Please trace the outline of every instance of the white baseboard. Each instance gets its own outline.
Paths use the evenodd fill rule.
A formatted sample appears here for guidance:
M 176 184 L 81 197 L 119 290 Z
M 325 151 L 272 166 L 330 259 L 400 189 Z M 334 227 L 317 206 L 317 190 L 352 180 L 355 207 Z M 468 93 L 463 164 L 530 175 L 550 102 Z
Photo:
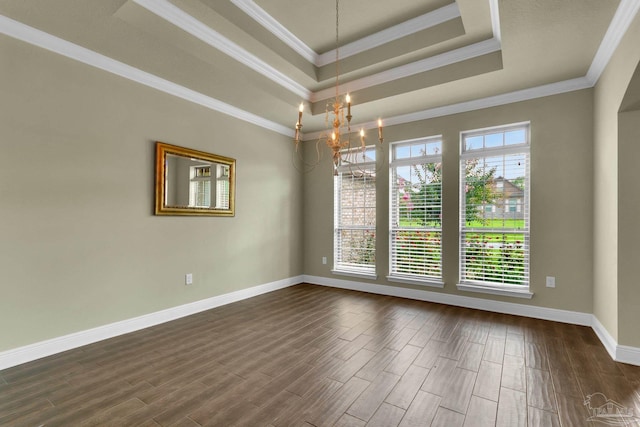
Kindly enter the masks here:
M 616 341 L 610 334 L 594 314 L 592 317 L 592 328 L 607 351 L 612 358 L 613 359 L 619 361 L 616 357 L 617 355 L 617 349 L 618 345 Z
M 619 362 L 640 366 L 640 348 L 619 345 L 594 315 L 585 313 L 541 307 L 421 290 L 315 276 L 303 275 L 281 280 L 178 306 L 130 319 L 28 345 L 0 353 L 0 370 L 4 369 L 103 340 L 139 330 L 221 306 L 301 283 L 306 283 L 371 293 L 439 303 L 494 312 L 555 321 L 592 327 L 598 337 L 612 358 Z
M 182 305 L 133 318 L 51 339 L 2 352 L 0 354 L 0 370 L 4 369 L 96 342 L 153 326 L 207 310 L 301 283 L 303 279 L 303 275 L 289 278 L 233 292 Z
M 424 290 L 411 289 L 393 286 L 366 283 L 347 280 L 305 275 L 304 280 L 308 283 L 385 295 L 432 302 L 462 307 L 515 315 L 587 326 L 591 326 L 592 315 L 584 313 L 513 303 L 443 293 Z
M 616 361 L 633 365 L 640 366 L 640 348 L 622 345 L 616 345 L 616 355 L 614 358 Z
M 619 345 L 602 324 L 594 314 L 592 327 L 598 337 L 614 361 L 640 366 L 640 348 L 622 345 Z
M 542 307 L 485 299 L 420 290 L 331 278 L 306 275 L 302 277 L 306 283 L 371 293 L 439 303 L 462 307 L 547 320 L 592 327 L 594 331 L 614 361 L 640 366 L 640 348 L 620 345 L 616 341 L 593 314 Z

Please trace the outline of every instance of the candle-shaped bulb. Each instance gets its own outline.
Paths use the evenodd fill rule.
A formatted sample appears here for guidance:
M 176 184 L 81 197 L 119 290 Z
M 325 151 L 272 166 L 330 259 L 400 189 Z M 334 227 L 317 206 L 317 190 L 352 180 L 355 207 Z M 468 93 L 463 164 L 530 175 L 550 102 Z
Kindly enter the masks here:
M 351 99 L 349 94 L 346 95 L 347 109 L 348 109 L 347 114 L 348 121 L 352 120 L 351 119 Z
M 383 138 L 382 131 L 382 120 L 380 119 L 378 119 L 378 129 L 379 139 L 381 143 Z
M 361 129 L 360 132 L 361 139 L 362 138 L 364 137 L 364 129 Z
M 348 93 L 346 96 L 346 100 L 347 104 L 350 104 L 351 102 L 350 96 Z
M 335 132 L 332 132 L 332 140 L 334 141 L 336 140 L 336 136 Z
M 297 127 L 301 127 L 302 125 L 302 116 L 304 108 L 304 104 L 302 102 L 299 107 L 299 115 L 298 120 Z

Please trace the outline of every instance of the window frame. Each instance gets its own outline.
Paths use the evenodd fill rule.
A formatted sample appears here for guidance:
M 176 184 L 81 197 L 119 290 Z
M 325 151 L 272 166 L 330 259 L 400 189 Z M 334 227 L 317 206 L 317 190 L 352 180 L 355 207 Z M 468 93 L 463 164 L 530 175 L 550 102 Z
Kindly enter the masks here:
M 443 142 L 442 135 L 435 135 L 426 137 L 408 140 L 398 141 L 390 144 L 389 181 L 389 226 L 388 235 L 389 241 L 388 250 L 389 273 L 387 277 L 388 281 L 430 286 L 440 288 L 444 287 L 443 277 L 442 212 L 442 169 L 440 169 L 440 203 L 439 208 L 441 215 L 439 226 L 432 225 L 400 226 L 400 193 L 396 183 L 396 173 L 398 167 L 417 167 L 428 164 L 438 164 L 443 168 Z M 402 257 L 396 243 L 395 236 L 400 232 L 413 232 L 439 233 L 438 247 L 440 259 L 436 267 L 428 262 L 421 266 L 415 265 L 409 260 L 398 262 Z M 410 156 L 398 159 L 398 150 L 404 147 L 414 147 L 421 144 L 425 145 L 424 154 L 414 155 L 412 148 L 408 150 Z M 439 275 L 402 272 L 404 264 L 404 269 L 417 268 L 431 269 L 435 267 L 439 269 Z M 419 250 L 411 250 L 418 255 L 426 255 L 433 247 L 426 243 L 422 247 L 418 246 Z M 435 154 L 428 154 L 428 144 L 437 145 Z M 428 204 L 429 208 L 436 206 Z
M 459 164 L 460 170 L 459 193 L 459 215 L 458 220 L 459 236 L 458 243 L 459 258 L 458 267 L 459 277 L 457 287 L 460 290 L 510 296 L 522 298 L 530 298 L 534 295 L 530 290 L 530 258 L 531 252 L 530 248 L 531 228 L 530 218 L 531 206 L 530 194 L 531 180 L 531 125 L 529 121 L 505 125 L 460 132 L 460 151 Z M 477 227 L 467 227 L 467 218 L 466 189 L 467 185 L 466 172 L 466 161 L 470 159 L 483 159 L 500 156 L 518 155 L 523 154 L 525 159 L 524 172 L 524 187 L 522 199 L 517 205 L 522 209 L 515 212 L 523 215 L 523 228 L 511 227 L 501 227 L 496 229 Z M 523 276 L 525 280 L 523 284 L 510 284 L 496 281 L 478 280 L 469 279 L 466 275 L 466 235 L 470 233 L 490 234 L 494 231 L 498 234 L 503 234 L 503 241 L 499 244 L 504 244 L 504 234 L 522 234 L 523 268 Z M 517 144 L 505 144 L 505 134 L 516 130 L 524 130 L 525 142 Z M 486 147 L 484 136 L 502 133 L 503 142 L 501 146 Z M 483 136 L 483 146 L 479 148 L 468 148 L 466 143 L 468 138 Z M 502 215 L 508 214 L 508 201 L 502 200 Z
M 197 208 L 211 208 L 211 192 L 212 186 L 211 182 L 212 178 L 211 171 L 211 164 L 201 165 L 190 166 L 189 198 L 189 206 L 193 206 Z
M 334 178 L 334 200 L 333 247 L 333 267 L 331 271 L 334 274 L 373 279 L 377 279 L 376 259 L 377 225 L 377 176 L 376 166 L 377 150 L 375 145 L 366 145 L 364 149 L 364 154 L 373 154 L 373 158 L 368 160 L 363 155 L 363 160 L 359 160 L 360 155 L 363 151 L 363 147 L 348 148 L 341 151 L 341 164 L 336 168 Z M 368 173 L 372 178 L 374 199 L 373 203 L 374 221 L 372 225 L 346 224 L 341 221 L 343 208 L 345 209 L 340 202 L 342 198 L 342 190 L 341 185 L 344 173 L 353 175 L 359 173 L 364 176 Z M 344 262 L 344 248 L 341 244 L 341 231 L 352 231 L 371 232 L 373 237 L 373 246 L 372 251 L 373 261 L 370 265 Z M 372 208 L 368 206 L 366 198 L 361 209 Z

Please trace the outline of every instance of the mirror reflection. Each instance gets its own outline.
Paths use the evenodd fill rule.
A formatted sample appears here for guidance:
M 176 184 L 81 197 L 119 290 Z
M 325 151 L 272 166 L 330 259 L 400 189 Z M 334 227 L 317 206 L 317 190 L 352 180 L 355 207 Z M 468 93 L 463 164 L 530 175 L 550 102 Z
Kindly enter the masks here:
M 166 179 L 165 206 L 182 206 L 204 208 L 229 209 L 229 166 L 224 164 L 216 163 L 193 158 L 182 157 L 177 155 L 169 154 L 166 159 L 165 167 L 167 171 Z
M 235 160 L 220 156 L 158 142 L 157 146 L 156 195 L 156 214 L 175 215 L 224 215 L 229 216 L 234 214 L 233 198 L 234 186 Z

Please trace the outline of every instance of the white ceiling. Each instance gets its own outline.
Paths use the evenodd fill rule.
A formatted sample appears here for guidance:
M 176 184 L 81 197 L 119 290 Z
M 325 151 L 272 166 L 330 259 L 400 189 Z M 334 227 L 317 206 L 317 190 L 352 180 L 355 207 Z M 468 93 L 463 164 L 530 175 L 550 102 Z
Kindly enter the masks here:
M 287 0 L 0 0 L 0 33 L 39 46 L 290 136 L 297 117 L 297 105 L 303 100 L 308 106 L 304 122 L 307 139 L 323 128 L 326 102 L 335 96 L 335 1 Z M 340 6 L 340 92 L 352 93 L 354 123 L 370 128 L 379 116 L 389 125 L 592 86 L 640 5 L 640 0 L 393 0 L 342 0 Z

